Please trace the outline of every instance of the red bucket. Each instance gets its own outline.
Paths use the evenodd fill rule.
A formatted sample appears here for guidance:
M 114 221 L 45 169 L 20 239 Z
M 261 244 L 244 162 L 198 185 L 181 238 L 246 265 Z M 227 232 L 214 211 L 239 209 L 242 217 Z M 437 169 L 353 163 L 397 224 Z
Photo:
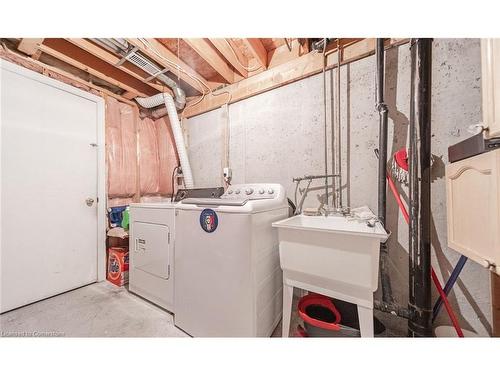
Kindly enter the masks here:
M 332 331 L 340 331 L 341 327 L 340 325 L 341 317 L 340 313 L 332 302 L 331 299 L 325 296 L 313 293 L 311 293 L 301 298 L 298 305 L 298 311 L 300 318 L 304 321 L 305 325 L 319 328 L 323 330 Z

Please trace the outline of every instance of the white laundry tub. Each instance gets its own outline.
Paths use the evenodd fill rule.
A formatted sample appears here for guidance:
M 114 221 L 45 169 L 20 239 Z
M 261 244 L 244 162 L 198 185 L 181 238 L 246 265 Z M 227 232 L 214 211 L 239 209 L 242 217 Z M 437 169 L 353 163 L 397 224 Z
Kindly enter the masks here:
M 376 222 L 374 227 L 369 227 L 365 221 L 360 221 L 341 216 L 311 216 L 299 215 L 273 223 L 274 227 L 278 228 L 279 240 L 280 263 L 284 273 L 284 278 L 315 285 L 321 288 L 335 291 L 339 298 L 347 296 L 353 297 L 344 299 L 356 303 L 358 299 L 365 299 L 366 292 L 372 292 L 376 290 L 378 285 L 379 251 L 380 243 L 387 239 L 388 235 L 380 223 Z

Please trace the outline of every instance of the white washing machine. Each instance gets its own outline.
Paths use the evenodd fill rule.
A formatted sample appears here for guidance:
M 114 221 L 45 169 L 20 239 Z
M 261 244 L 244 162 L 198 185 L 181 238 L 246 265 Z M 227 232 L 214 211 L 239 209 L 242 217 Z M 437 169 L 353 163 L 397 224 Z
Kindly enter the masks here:
M 282 308 L 282 274 L 279 262 L 278 240 L 277 231 L 272 226 L 272 222 L 288 217 L 288 206 L 284 188 L 278 184 L 243 184 L 230 186 L 221 198 L 203 199 L 191 198 L 183 200 L 179 205 L 176 219 L 175 286 L 175 325 L 194 337 L 263 337 L 270 336 L 281 318 Z
M 175 212 L 179 203 L 138 203 L 130 205 L 129 262 L 129 290 L 158 305 L 172 312 L 174 311 L 174 266 Z

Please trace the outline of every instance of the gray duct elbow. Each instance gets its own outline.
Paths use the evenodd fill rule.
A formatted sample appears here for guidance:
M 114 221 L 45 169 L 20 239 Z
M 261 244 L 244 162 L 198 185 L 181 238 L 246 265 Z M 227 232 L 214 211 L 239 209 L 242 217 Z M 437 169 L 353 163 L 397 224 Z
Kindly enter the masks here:
M 186 101 L 186 97 L 185 92 L 181 88 L 176 85 L 172 88 L 172 89 L 174 96 L 174 102 L 177 109 L 182 109 L 185 107 Z

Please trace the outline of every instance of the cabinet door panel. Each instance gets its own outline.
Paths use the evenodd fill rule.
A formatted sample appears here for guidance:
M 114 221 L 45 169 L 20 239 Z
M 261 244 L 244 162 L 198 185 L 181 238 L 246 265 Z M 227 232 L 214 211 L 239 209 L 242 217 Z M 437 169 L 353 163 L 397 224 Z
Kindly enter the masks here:
M 500 39 L 481 39 L 481 46 L 482 70 L 482 92 L 483 120 L 484 126 L 488 128 L 485 134 L 487 138 L 500 137 Z
M 498 266 L 496 271 L 500 273 L 500 237 L 499 180 L 500 150 L 486 153 L 448 165 L 446 169 L 448 229 L 448 246 L 485 266 L 489 263 Z

